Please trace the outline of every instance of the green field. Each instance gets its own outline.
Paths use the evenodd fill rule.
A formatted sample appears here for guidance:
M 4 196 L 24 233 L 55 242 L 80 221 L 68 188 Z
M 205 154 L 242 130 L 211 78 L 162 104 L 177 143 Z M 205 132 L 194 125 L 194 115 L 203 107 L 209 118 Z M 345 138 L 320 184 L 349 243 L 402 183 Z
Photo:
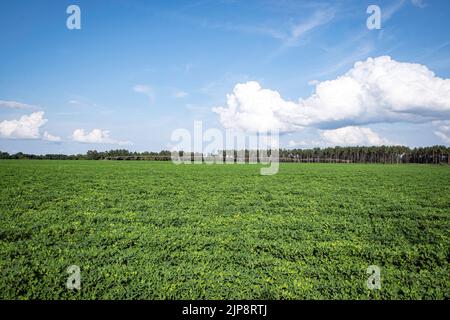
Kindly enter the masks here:
M 0 299 L 319 299 L 450 299 L 449 265 L 450 223 L 450 166 L 425 165 L 311 164 L 281 164 L 279 173 L 273 176 L 260 176 L 258 165 L 175 165 L 169 162 L 125 161 L 52 161 L 0 160 Z M 81 267 L 81 290 L 66 289 L 67 268 L 70 264 Z M 381 290 L 369 290 L 366 285 L 368 265 L 381 266 Z

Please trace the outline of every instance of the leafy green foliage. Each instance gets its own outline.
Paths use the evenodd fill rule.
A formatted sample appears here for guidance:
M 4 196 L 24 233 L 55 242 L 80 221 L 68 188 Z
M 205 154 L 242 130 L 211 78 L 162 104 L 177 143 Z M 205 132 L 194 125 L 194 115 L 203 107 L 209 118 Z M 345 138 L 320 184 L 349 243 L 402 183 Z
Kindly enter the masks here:
M 281 164 L 279 173 L 273 176 L 260 176 L 258 165 L 175 165 L 169 162 L 71 161 L 28 161 L 4 160 L 0 163 L 0 262 L 0 298 L 7 299 L 332 299 L 450 299 L 449 278 L 450 167 L 445 166 L 417 165 L 317 164 Z M 71 264 L 81 267 L 81 290 L 73 291 L 66 289 L 67 269 Z M 369 290 L 366 285 L 368 265 L 381 266 L 381 290 Z

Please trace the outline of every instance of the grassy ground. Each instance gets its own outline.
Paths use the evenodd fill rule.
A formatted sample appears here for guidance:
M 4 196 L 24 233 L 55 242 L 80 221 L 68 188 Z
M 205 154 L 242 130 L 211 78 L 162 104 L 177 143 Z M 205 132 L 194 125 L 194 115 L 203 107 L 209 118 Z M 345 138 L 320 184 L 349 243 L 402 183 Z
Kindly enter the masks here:
M 310 164 L 281 164 L 279 173 L 273 176 L 261 176 L 257 165 L 177 165 L 167 162 L 50 161 L 6 161 L 0 161 L 0 298 L 55 299 L 67 298 L 100 299 L 216 299 L 227 298 L 250 299 L 262 298 L 273 299 L 373 299 L 450 298 L 449 268 L 450 194 L 450 167 L 418 165 Z M 81 290 L 72 292 L 66 288 L 67 268 L 70 264 L 81 267 Z M 368 265 L 381 266 L 381 290 L 369 290 L 366 285 Z

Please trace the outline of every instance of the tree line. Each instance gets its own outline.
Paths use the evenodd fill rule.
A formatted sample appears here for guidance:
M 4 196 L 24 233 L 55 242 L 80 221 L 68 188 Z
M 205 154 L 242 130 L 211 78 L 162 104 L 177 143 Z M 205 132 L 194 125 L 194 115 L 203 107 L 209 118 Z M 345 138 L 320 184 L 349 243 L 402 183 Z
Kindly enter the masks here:
M 48 154 L 42 155 L 28 154 L 20 152 L 14 154 L 10 154 L 6 152 L 0 152 L 0 159 L 26 159 L 49 160 L 119 160 L 126 159 L 130 160 L 136 157 L 136 160 L 141 160 L 139 158 L 151 160 L 155 159 L 155 160 L 163 158 L 167 160 L 171 160 L 171 152 L 167 150 L 163 150 L 159 152 L 132 152 L 128 150 L 124 149 L 116 149 L 114 150 L 104 151 L 90 150 L 83 154 L 65 155 L 67 154 Z
M 336 147 L 305 149 L 280 150 L 280 158 L 286 161 L 297 162 L 340 162 L 363 163 L 427 163 L 434 164 L 445 163 L 450 164 L 450 148 L 444 146 L 436 145 L 437 146 L 412 148 L 401 146 L 374 146 L 366 147 L 362 146 L 350 147 Z
M 315 148 L 311 149 L 279 149 L 279 158 L 280 162 L 314 162 L 337 163 L 407 163 L 450 164 L 450 148 L 443 146 L 435 145 L 437 146 L 412 148 L 402 146 L 340 147 Z M 70 155 L 62 154 L 47 154 L 43 155 L 27 154 L 21 152 L 13 154 L 0 151 L 0 159 L 31 159 L 54 160 L 142 160 L 165 161 L 171 160 L 171 152 L 167 150 L 163 150 L 159 152 L 134 152 L 124 149 L 118 149 L 114 150 L 104 151 L 90 150 L 83 154 Z M 230 161 L 230 153 L 232 158 L 231 161 L 242 161 L 249 162 L 252 154 L 256 154 L 259 159 L 259 154 L 250 150 L 231 150 L 227 151 L 222 151 L 223 161 Z M 212 155 L 204 155 L 200 153 L 188 153 L 181 151 L 178 155 L 193 159 L 204 159 Z

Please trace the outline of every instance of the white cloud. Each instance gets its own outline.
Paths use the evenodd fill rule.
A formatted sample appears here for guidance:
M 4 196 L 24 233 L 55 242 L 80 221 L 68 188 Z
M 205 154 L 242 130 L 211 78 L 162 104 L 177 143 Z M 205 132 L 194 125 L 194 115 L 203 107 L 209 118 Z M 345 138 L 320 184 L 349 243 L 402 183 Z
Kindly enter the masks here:
M 301 23 L 294 25 L 291 30 L 291 34 L 284 40 L 284 45 L 289 47 L 295 45 L 297 42 L 297 40 L 307 33 L 320 26 L 331 22 L 335 15 L 335 11 L 332 9 L 325 10 L 319 10 L 314 13 L 309 19 Z
M 180 91 L 176 91 L 174 94 L 174 97 L 177 98 L 183 98 L 189 95 L 188 94 L 188 93 L 184 91 L 178 90 Z
M 17 120 L 5 120 L 0 123 L 0 137 L 4 138 L 13 139 L 41 139 L 46 141 L 55 142 L 60 142 L 61 138 L 57 136 L 49 134 L 46 130 L 41 136 L 40 132 L 40 128 L 46 124 L 48 120 L 44 118 L 44 114 L 43 110 L 38 112 L 35 112 L 29 115 L 25 115 L 21 117 Z
M 83 103 L 75 99 L 72 99 L 68 101 L 69 104 L 76 105 L 80 105 Z
M 139 84 L 138 84 L 133 87 L 133 91 L 138 92 L 136 93 L 141 93 L 145 95 L 149 98 L 150 102 L 153 102 L 154 98 L 154 92 L 153 88 L 147 85 Z
M 17 120 L 5 120 L 0 123 L 0 137 L 4 138 L 13 139 L 40 139 L 40 134 L 39 130 L 47 121 L 47 119 L 44 119 L 44 112 L 40 111 L 39 112 L 35 112 L 29 115 L 25 115 L 21 117 Z
M 241 130 L 258 131 L 266 131 L 274 129 L 278 129 L 281 131 L 287 131 L 292 129 L 291 125 L 285 122 L 279 112 L 283 110 L 294 110 L 298 106 L 293 102 L 283 100 L 278 92 L 266 89 L 262 89 L 258 83 L 254 81 L 241 84 L 237 84 L 234 88 L 233 93 L 227 95 L 227 108 L 221 107 L 213 108 L 213 111 L 219 114 L 221 123 L 225 128 Z
M 294 148 L 300 147 L 305 148 L 323 147 L 336 146 L 368 146 L 391 145 L 396 145 L 397 143 L 384 138 L 370 128 L 354 126 L 349 126 L 331 130 L 317 130 L 318 137 L 314 136 L 313 139 L 294 141 L 296 140 L 290 140 L 287 147 Z
M 386 22 L 398 11 L 402 8 L 405 3 L 405 0 L 400 0 L 396 1 L 392 1 L 389 6 L 382 8 L 381 14 L 382 16 L 382 22 Z M 411 0 L 413 1 L 415 0 Z
M 288 32 L 280 32 L 265 28 L 263 29 L 266 34 L 270 35 L 275 38 L 281 40 L 281 44 L 279 48 L 269 55 L 268 59 L 270 60 L 281 54 L 291 47 L 295 47 L 299 45 L 302 40 L 304 41 L 307 34 L 313 32 L 313 30 L 321 26 L 325 25 L 329 23 L 334 19 L 335 15 L 335 9 L 331 7 L 326 8 L 328 9 L 320 9 L 314 12 L 311 16 L 297 24 L 293 24 Z
M 55 142 L 60 142 L 61 140 L 62 139 L 58 136 L 55 136 L 50 134 L 46 131 L 45 131 L 42 136 L 42 139 L 46 141 Z
M 148 93 L 152 91 L 152 88 L 150 86 L 139 84 L 138 84 L 134 86 L 133 89 L 135 92 L 144 93 Z
M 441 139 L 444 143 L 449 144 L 450 144 L 450 120 L 447 120 L 443 121 L 436 121 L 432 123 L 436 126 L 437 126 L 437 128 L 433 133 Z
M 352 125 L 386 122 L 424 122 L 439 119 L 445 114 L 450 115 L 450 79 L 443 79 L 438 77 L 424 65 L 398 62 L 387 56 L 382 56 L 377 58 L 369 58 L 365 61 L 355 63 L 353 68 L 335 80 L 324 81 L 317 84 L 314 93 L 306 99 L 301 98 L 297 101 L 288 101 L 283 99 L 277 91 L 262 88 L 258 82 L 253 81 L 236 84 L 232 93 L 227 95 L 227 107 L 212 108 L 217 113 L 223 126 L 227 128 L 255 131 L 277 130 L 286 132 L 298 130 L 308 126 L 313 126 L 321 128 L 337 128 Z
M 84 129 L 76 129 L 72 135 L 72 139 L 77 142 L 85 143 L 102 144 L 107 144 L 128 145 L 133 143 L 126 141 L 121 141 L 115 140 L 110 137 L 110 132 L 106 130 L 94 129 L 90 132 L 85 132 Z
M 392 145 L 393 143 L 386 139 L 382 138 L 376 133 L 369 128 L 360 127 L 354 126 L 345 127 L 333 130 L 325 130 L 321 131 L 321 135 L 325 141 L 329 144 L 333 145 L 348 146 L 360 146 L 367 145 L 371 146 L 378 145 Z
M 440 138 L 441 138 L 443 142 L 444 140 L 444 143 L 449 144 L 450 144 L 450 132 L 434 131 L 434 134 Z
M 67 102 L 69 105 L 76 107 L 85 107 L 94 108 L 99 106 L 96 103 L 85 97 L 77 95 L 75 95 L 72 97 Z
M 37 108 L 36 106 L 23 103 L 15 101 L 10 101 L 0 100 L 0 107 L 3 108 L 22 109 L 33 109 Z
M 236 31 L 247 34 L 264 35 L 281 41 L 282 45 L 287 47 L 296 45 L 298 39 L 317 28 L 332 21 L 336 13 L 336 8 L 329 5 L 317 9 L 310 16 L 303 16 L 300 22 L 296 23 L 290 23 L 288 28 L 279 28 L 280 23 L 275 27 L 271 27 L 267 25 L 245 25 L 233 23 L 224 23 L 216 22 L 212 23 L 205 20 L 198 22 L 201 26 L 216 29 L 220 29 L 232 31 Z

